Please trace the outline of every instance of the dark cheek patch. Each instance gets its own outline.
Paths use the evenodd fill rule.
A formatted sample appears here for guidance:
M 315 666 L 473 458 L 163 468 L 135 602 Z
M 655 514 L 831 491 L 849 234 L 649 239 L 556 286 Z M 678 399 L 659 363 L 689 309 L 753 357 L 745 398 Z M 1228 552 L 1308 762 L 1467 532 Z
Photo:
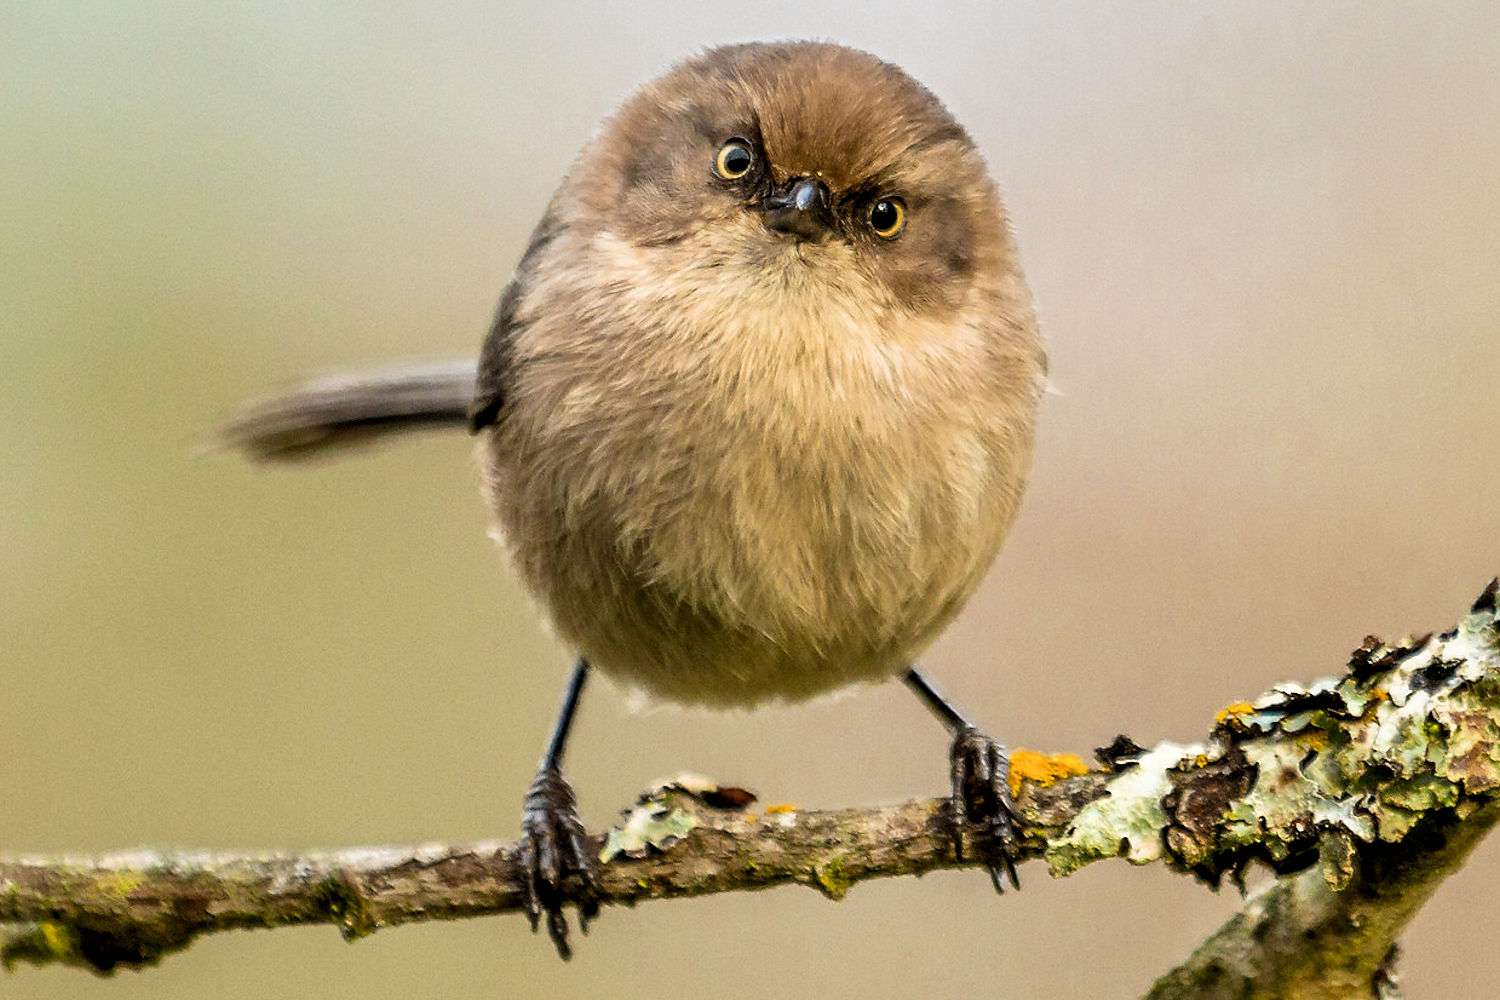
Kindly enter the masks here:
M 931 302 L 934 289 L 933 276 L 922 268 L 919 262 L 897 261 L 887 270 L 887 282 L 898 304 L 907 311 L 912 313 L 926 311 Z
M 909 228 L 897 242 L 876 249 L 885 252 L 887 281 L 897 299 L 908 311 L 947 314 L 959 308 L 975 268 L 974 228 L 970 216 L 962 204 L 952 200 L 932 199 L 914 208 Z
M 678 241 L 687 235 L 694 222 L 697 199 L 678 197 L 672 192 L 672 184 L 660 186 L 642 186 L 629 191 L 618 205 L 616 232 L 640 245 L 659 245 Z
M 966 279 L 973 273 L 973 255 L 963 248 L 950 247 L 942 259 L 944 265 L 952 277 L 956 279 Z
M 682 165 L 679 161 L 686 152 L 708 145 L 696 135 L 694 124 L 679 117 L 669 118 L 657 117 L 650 127 L 638 129 L 624 139 L 627 144 L 620 157 L 621 197 L 628 198 L 638 192 L 655 190 L 669 194 L 682 183 Z
M 922 234 L 926 245 L 923 249 L 926 256 L 943 267 L 953 280 L 966 280 L 972 275 L 974 268 L 974 253 L 975 235 L 970 215 L 963 205 L 953 200 L 933 200 L 925 206 Z
M 680 241 L 704 223 L 705 219 L 721 215 L 726 205 L 740 200 L 739 188 L 716 181 L 713 175 L 713 158 L 720 144 L 732 135 L 745 135 L 753 140 L 756 130 L 753 126 L 731 126 L 704 108 L 696 108 L 667 120 L 657 119 L 650 130 L 637 130 L 629 147 L 618 158 L 619 193 L 615 209 L 616 231 L 640 245 L 660 245 Z
M 621 180 L 624 193 L 627 197 L 636 190 L 643 187 L 667 187 L 671 179 L 672 169 L 671 162 L 654 145 L 638 146 L 630 152 L 622 165 Z
M 707 177 L 708 165 L 689 162 L 693 151 L 708 145 L 695 134 L 694 123 L 680 119 L 664 120 L 657 118 L 650 129 L 638 129 L 624 139 L 628 145 L 617 155 L 618 186 L 613 208 L 616 232 L 634 242 L 646 245 L 671 243 L 683 238 L 690 229 L 702 196 L 695 183 L 701 186 Z

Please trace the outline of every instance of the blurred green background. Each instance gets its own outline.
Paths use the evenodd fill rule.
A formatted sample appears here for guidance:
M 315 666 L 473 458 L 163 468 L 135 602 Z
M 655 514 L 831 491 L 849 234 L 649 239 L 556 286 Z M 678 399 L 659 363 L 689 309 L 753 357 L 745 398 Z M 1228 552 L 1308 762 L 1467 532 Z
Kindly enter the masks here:
M 1332 672 L 1365 633 L 1443 628 L 1500 566 L 1500 236 L 1500 11 L 1493 3 L 864 5 L 782 4 L 561 8 L 548 4 L 5 3 L 0 21 L 0 851 L 63 852 L 147 845 L 284 848 L 509 835 L 561 690 L 568 654 L 547 638 L 489 540 L 466 439 L 414 439 L 346 464 L 273 472 L 202 451 L 211 427 L 241 400 L 326 368 L 475 353 L 496 299 L 552 187 L 599 120 L 632 88 L 699 46 L 743 39 L 816 35 L 863 46 L 902 64 L 942 95 L 975 135 L 1006 192 L 1055 362 L 1037 468 L 1024 515 L 995 574 L 925 664 L 958 699 L 1013 744 L 1084 752 L 1124 730 L 1143 742 L 1200 736 L 1215 708 L 1279 680 Z M 863 885 L 838 907 L 796 888 L 608 912 L 568 967 L 517 916 L 397 929 L 349 947 L 328 927 L 212 937 L 153 971 L 102 981 L 74 971 L 24 969 L 0 981 L 5 998 L 665 997 L 982 995 L 1109 998 L 1135 995 L 1237 906 L 1165 871 L 1112 864 L 1054 884 L 1028 866 L 1026 892 L 996 900 L 978 872 Z M 652 777 L 692 768 L 810 808 L 893 800 L 942 790 L 945 736 L 897 687 L 751 716 L 636 709 L 605 683 L 587 701 L 569 764 L 591 826 L 601 827 Z M 1500 902 L 1500 842 L 1492 842 L 1436 898 L 1409 934 L 1403 968 L 1410 998 L 1443 998 L 1500 976 L 1490 920 Z

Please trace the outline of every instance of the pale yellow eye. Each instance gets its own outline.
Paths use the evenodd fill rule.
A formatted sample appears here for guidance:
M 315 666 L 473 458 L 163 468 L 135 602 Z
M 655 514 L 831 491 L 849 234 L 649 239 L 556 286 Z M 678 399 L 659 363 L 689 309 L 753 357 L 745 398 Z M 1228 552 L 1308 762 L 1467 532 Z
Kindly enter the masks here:
M 869 214 L 869 222 L 876 235 L 884 239 L 895 239 L 904 229 L 907 222 L 907 214 L 904 201 L 897 197 L 887 197 L 879 200 L 872 205 Z
M 749 173 L 754 164 L 754 153 L 748 144 L 742 140 L 732 139 L 722 145 L 716 155 L 714 165 L 716 174 L 729 181 L 739 179 Z

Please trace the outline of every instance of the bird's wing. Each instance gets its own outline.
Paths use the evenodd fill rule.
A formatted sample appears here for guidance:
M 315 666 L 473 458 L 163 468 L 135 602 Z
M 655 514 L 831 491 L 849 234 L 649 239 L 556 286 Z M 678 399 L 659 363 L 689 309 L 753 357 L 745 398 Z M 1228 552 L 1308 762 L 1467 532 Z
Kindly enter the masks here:
M 519 324 L 518 311 L 527 287 L 544 254 L 565 228 L 559 210 L 559 202 L 555 199 L 533 230 L 527 247 L 518 265 L 514 276 L 501 298 L 494 322 L 482 348 L 473 401 L 469 411 L 470 430 L 476 433 L 497 422 L 501 414 L 513 351 L 513 341 Z
M 494 322 L 481 350 L 476 381 L 472 389 L 472 401 L 467 411 L 470 431 L 476 433 L 498 421 L 504 398 L 504 384 L 509 364 L 517 303 L 520 296 L 520 275 L 512 281 L 502 297 Z

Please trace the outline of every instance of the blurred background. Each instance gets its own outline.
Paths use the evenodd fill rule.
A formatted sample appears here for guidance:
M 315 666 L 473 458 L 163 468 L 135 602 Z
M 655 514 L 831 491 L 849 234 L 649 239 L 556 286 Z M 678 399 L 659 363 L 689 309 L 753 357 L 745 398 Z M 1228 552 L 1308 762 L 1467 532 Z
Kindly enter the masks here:
M 140 845 L 277 848 L 509 836 L 564 683 L 568 654 L 547 637 L 488 539 L 467 439 L 417 438 L 349 463 L 277 472 L 202 451 L 212 427 L 240 401 L 325 369 L 474 354 L 498 296 L 551 189 L 601 117 L 633 88 L 700 46 L 745 39 L 816 36 L 873 49 L 933 87 L 976 136 L 1007 196 L 1054 359 L 1036 474 L 1021 521 L 995 573 L 925 664 L 959 701 L 1012 744 L 1085 753 L 1123 730 L 1142 742 L 1200 737 L 1217 707 L 1281 680 L 1336 672 L 1363 634 L 1446 628 L 1500 565 L 1500 130 L 1500 10 L 1492 3 L 862 5 L 801 2 L 748 5 L 359 4 L 11 3 L 0 6 L 0 810 L 0 852 L 83 852 Z M 568 967 L 517 916 L 395 929 L 349 947 L 328 927 L 210 937 L 155 970 L 101 981 L 75 971 L 24 969 L 0 980 L 0 996 L 33 998 L 666 997 L 979 995 L 1054 998 L 1135 996 L 1238 906 L 1162 869 L 1103 864 L 1055 884 L 1029 865 L 1023 894 L 996 899 L 978 871 L 861 885 L 837 907 L 801 888 L 609 911 Z M 650 779 L 689 768 L 810 809 L 941 793 L 946 737 L 897 685 L 755 716 L 636 709 L 604 683 L 586 701 L 569 763 L 589 825 L 601 829 Z M 1492 841 L 1433 901 L 1407 936 L 1403 971 L 1410 998 L 1448 997 L 1500 976 L 1488 914 L 1500 907 L 1500 841 Z

